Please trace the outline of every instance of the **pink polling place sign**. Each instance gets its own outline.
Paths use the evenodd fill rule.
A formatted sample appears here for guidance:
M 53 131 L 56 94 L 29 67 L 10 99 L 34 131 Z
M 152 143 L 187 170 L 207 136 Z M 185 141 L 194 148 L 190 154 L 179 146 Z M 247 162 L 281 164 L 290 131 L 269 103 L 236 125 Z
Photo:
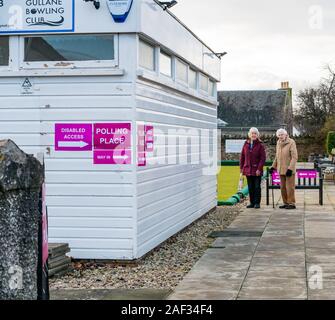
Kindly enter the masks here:
M 109 164 L 113 165 L 118 164 L 131 164 L 132 153 L 131 146 L 131 123 L 99 123 L 94 125 L 94 164 L 100 165 L 105 164 Z
M 55 126 L 55 151 L 92 151 L 92 124 L 80 124 L 76 123 L 71 124 L 65 123 L 56 123 Z

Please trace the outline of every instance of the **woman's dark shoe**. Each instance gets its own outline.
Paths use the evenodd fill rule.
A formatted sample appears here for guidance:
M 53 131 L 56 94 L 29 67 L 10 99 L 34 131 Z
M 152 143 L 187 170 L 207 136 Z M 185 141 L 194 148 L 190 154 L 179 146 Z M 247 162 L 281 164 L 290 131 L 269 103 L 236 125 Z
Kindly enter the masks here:
M 280 208 L 278 209 L 287 209 L 287 206 L 289 205 L 283 205 L 278 207 Z
M 248 209 L 255 208 L 255 205 L 253 204 L 251 204 L 247 206 Z
M 297 209 L 296 208 L 296 206 L 294 205 L 288 205 L 287 204 L 286 209 L 291 210 Z
M 256 209 L 260 209 L 260 205 L 258 204 L 257 204 L 253 207 Z

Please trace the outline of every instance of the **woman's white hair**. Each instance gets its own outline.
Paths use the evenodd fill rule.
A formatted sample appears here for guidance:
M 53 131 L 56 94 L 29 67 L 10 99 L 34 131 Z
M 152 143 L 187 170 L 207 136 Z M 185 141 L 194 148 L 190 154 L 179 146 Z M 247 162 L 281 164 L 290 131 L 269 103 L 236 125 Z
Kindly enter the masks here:
M 257 128 L 253 127 L 251 128 L 250 129 L 248 133 L 248 137 L 251 138 L 252 133 L 256 133 L 258 138 L 260 135 L 259 130 Z
M 286 135 L 287 137 L 288 135 L 288 133 L 285 129 L 281 128 L 282 129 L 278 129 L 276 133 L 276 135 L 277 137 L 282 134 Z

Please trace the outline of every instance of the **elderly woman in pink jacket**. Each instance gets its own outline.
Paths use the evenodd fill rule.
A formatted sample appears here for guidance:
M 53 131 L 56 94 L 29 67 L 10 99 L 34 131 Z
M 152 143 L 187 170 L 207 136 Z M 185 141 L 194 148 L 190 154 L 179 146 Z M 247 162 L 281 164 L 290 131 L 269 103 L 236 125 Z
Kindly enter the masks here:
M 261 181 L 263 173 L 263 169 L 266 159 L 266 155 L 265 148 L 259 137 L 261 136 L 257 128 L 251 128 L 248 134 L 248 138 L 244 144 L 240 158 L 240 169 L 242 174 L 247 177 L 250 199 L 250 205 L 247 206 L 247 208 L 254 208 L 259 209 L 261 201 Z

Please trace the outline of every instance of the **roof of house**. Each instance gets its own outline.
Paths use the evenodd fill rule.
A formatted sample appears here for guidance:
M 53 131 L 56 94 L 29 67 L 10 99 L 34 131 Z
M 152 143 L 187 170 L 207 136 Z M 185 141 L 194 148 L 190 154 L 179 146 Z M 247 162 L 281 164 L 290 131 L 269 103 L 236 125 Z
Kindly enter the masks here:
M 284 124 L 284 112 L 287 102 L 287 90 L 247 90 L 245 91 L 222 91 L 218 92 L 219 107 L 218 110 L 218 117 L 229 123 L 229 127 L 269 126 L 279 126 Z

